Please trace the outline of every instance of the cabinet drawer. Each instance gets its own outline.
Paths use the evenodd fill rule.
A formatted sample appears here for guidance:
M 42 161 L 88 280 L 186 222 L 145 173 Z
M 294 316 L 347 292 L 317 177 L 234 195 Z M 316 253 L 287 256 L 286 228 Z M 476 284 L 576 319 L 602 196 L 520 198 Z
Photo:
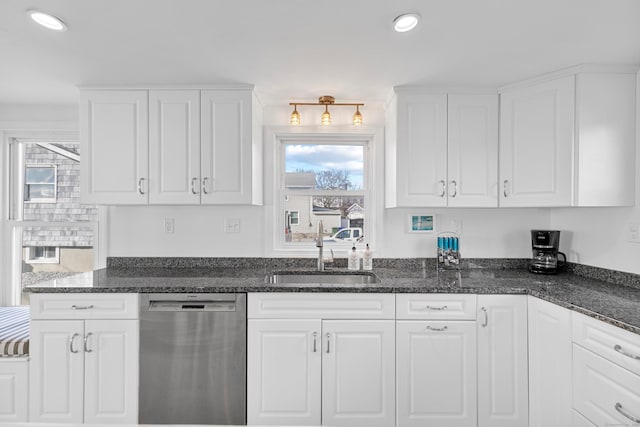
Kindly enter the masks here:
M 633 425 L 636 420 L 640 419 L 640 377 L 588 350 L 573 344 L 573 407 L 593 423 L 599 426 L 606 425 Z
M 446 320 L 475 320 L 477 300 L 476 295 L 464 294 L 404 294 L 396 296 L 396 311 L 398 319 Z
M 138 294 L 120 294 L 96 293 L 94 294 L 34 294 L 30 295 L 31 313 L 31 319 L 138 319 Z
M 247 300 L 247 310 L 249 318 L 292 318 L 307 319 L 311 318 L 332 319 L 395 319 L 395 299 L 393 294 L 355 294 L 333 293 L 249 293 Z
M 574 342 L 635 373 L 640 375 L 640 335 L 630 332 L 596 319 L 572 311 L 572 336 Z

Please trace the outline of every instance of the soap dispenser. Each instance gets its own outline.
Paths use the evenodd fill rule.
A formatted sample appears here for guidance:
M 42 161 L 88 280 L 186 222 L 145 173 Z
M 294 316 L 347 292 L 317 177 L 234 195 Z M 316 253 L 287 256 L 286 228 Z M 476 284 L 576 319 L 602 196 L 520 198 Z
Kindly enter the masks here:
M 366 244 L 366 248 L 363 252 L 362 265 L 362 269 L 365 270 L 372 270 L 373 268 L 373 257 L 372 252 L 369 246 L 369 244 Z
M 355 246 L 353 246 L 351 251 L 349 252 L 348 257 L 348 270 L 359 270 L 359 257 Z

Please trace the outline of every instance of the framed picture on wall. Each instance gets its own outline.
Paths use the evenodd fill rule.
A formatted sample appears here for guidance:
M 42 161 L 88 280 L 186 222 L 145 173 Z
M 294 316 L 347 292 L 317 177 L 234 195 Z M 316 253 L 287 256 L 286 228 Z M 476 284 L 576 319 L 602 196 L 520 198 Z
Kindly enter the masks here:
M 429 233 L 435 231 L 435 216 L 433 215 L 411 214 L 413 215 L 409 215 L 408 226 L 409 232 L 414 233 Z

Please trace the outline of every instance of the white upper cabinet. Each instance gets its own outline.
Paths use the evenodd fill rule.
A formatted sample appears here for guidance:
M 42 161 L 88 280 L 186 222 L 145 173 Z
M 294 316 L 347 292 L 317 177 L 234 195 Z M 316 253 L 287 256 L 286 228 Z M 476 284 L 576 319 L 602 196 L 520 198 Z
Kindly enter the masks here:
M 448 99 L 448 206 L 457 207 L 497 207 L 498 201 L 497 195 L 498 177 L 498 96 L 494 94 L 449 94 Z
M 114 90 L 112 91 L 81 91 L 80 98 L 81 182 L 81 199 L 84 204 L 146 204 L 148 199 L 148 93 L 143 90 Z
M 635 128 L 635 72 L 588 72 L 580 69 L 571 73 L 519 83 L 502 89 L 500 97 L 500 206 L 509 207 L 601 206 L 625 206 L 634 204 Z
M 497 194 L 498 106 L 497 95 L 487 94 L 464 95 L 460 94 L 429 93 L 413 88 L 397 88 L 387 113 L 385 160 L 387 186 L 386 207 L 456 206 L 460 207 L 497 206 Z
M 262 204 L 262 144 L 261 111 L 251 88 L 247 87 L 198 90 L 101 90 L 81 91 L 81 152 L 84 156 L 81 166 L 82 199 L 84 203 L 105 204 L 181 204 Z
M 248 91 L 240 93 L 236 91 L 211 90 L 202 92 L 202 149 L 201 153 L 202 193 L 201 199 L 203 204 L 250 204 L 254 202 L 252 191 L 253 179 L 262 180 L 261 169 L 253 170 L 252 142 L 252 93 Z
M 200 91 L 196 90 L 183 91 L 179 90 L 149 91 L 149 168 L 150 172 L 149 189 L 149 202 L 153 204 L 198 204 L 200 200 Z

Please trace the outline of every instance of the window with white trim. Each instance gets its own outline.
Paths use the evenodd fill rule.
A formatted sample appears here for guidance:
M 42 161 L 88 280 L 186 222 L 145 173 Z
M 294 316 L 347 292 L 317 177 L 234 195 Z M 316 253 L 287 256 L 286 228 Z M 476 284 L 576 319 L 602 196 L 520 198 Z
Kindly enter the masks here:
M 278 185 L 279 191 L 277 207 L 278 226 L 283 233 L 278 233 L 277 248 L 315 248 L 314 243 L 317 236 L 319 222 L 322 221 L 322 235 L 325 246 L 350 247 L 355 243 L 365 241 L 370 226 L 366 222 L 369 196 L 368 179 L 369 144 L 366 139 L 356 137 L 314 138 L 292 138 L 279 141 L 278 151 L 280 172 Z
M 60 260 L 59 247 L 49 246 L 31 246 L 26 248 L 25 262 L 31 264 L 59 264 Z
M 56 203 L 57 185 L 57 165 L 29 164 L 25 165 L 24 190 L 24 201 L 30 203 Z

